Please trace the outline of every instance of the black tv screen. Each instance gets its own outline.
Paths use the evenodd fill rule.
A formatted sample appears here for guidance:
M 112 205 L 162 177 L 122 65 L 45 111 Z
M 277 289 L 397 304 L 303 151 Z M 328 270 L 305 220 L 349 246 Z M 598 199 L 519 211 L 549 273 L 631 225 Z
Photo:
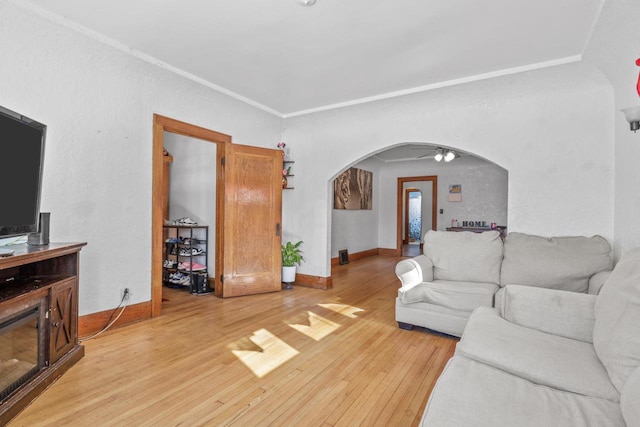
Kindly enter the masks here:
M 39 212 L 46 126 L 19 114 L 0 107 L 0 238 L 36 232 L 38 228 Z

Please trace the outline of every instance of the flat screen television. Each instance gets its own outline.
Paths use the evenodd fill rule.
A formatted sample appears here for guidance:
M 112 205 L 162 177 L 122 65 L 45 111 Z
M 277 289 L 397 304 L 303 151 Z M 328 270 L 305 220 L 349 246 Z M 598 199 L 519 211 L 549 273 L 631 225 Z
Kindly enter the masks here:
M 27 117 L 4 108 L 0 106 L 0 238 L 26 234 L 38 231 L 39 214 L 46 130 L 46 126 Z

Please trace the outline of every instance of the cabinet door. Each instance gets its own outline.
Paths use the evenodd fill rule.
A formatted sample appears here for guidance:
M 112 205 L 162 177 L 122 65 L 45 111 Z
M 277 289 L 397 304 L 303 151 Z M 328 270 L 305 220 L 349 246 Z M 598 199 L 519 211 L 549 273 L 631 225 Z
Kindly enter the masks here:
M 224 268 L 223 297 L 229 297 L 277 291 L 281 290 L 281 240 L 280 233 L 282 186 L 282 151 L 262 148 L 230 144 L 226 151 L 226 163 L 224 237 Z
M 52 285 L 51 315 L 50 365 L 76 346 L 77 334 L 77 279 L 69 279 Z

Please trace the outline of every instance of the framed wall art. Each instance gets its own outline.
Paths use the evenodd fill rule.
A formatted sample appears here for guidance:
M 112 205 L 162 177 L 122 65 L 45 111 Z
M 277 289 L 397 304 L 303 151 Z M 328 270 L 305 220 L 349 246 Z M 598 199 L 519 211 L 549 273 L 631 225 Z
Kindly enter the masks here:
M 373 174 L 372 172 L 352 167 L 340 174 L 334 181 L 334 209 L 359 210 L 372 210 L 372 186 Z

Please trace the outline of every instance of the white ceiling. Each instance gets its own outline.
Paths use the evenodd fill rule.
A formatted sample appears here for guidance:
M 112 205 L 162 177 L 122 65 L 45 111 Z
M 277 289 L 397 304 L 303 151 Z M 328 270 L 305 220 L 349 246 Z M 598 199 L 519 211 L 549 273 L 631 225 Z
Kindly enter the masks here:
M 266 110 L 284 117 L 509 73 L 579 60 L 605 0 L 318 0 L 315 6 L 305 7 L 292 0 L 16 0 L 21 4 L 96 37 Z

